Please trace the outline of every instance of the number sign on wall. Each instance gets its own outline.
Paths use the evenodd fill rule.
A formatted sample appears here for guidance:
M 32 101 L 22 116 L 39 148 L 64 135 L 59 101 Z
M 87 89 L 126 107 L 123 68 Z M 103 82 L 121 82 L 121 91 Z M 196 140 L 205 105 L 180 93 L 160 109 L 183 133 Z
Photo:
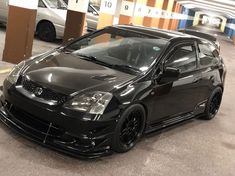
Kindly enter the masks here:
M 89 0 L 69 0 L 68 5 L 68 10 L 76 11 L 78 12 L 87 13 L 88 8 Z
M 102 0 L 101 3 L 100 12 L 103 13 L 107 14 L 114 15 L 116 10 L 117 0 Z
M 38 0 L 10 0 L 9 3 L 9 5 L 13 6 L 20 7 L 28 9 L 37 9 L 38 7 Z

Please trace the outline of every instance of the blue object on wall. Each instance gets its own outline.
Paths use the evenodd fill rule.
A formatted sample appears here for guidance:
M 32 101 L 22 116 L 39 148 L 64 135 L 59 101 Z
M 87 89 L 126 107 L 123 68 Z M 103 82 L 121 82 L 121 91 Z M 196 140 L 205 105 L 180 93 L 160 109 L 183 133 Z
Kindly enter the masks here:
M 181 19 L 179 22 L 178 29 L 183 29 L 189 27 L 193 25 L 193 19 Z M 189 17 L 194 17 L 195 13 L 196 12 L 192 10 L 187 8 L 183 7 L 181 13 L 182 14 L 187 15 Z
M 235 24 L 235 19 L 230 19 L 232 18 L 228 19 L 227 18 L 227 23 L 226 27 L 225 28 L 224 33 L 231 38 L 233 37 L 234 34 L 235 36 L 235 30 L 231 28 L 228 26 L 227 25 L 230 24 Z

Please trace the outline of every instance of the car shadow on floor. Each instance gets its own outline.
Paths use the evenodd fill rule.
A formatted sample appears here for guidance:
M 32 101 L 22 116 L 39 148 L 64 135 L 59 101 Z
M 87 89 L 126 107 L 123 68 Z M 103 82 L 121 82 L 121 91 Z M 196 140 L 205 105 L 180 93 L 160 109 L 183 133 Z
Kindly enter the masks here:
M 14 152 L 16 156 L 23 152 L 19 152 L 18 149 L 23 148 L 26 153 L 25 152 L 24 159 L 29 158 L 27 159 L 31 160 L 33 156 L 34 158 L 39 158 L 36 156 L 40 155 L 39 159 L 40 158 L 42 157 L 49 158 L 58 162 L 58 160 L 64 164 L 76 161 L 79 162 L 79 161 L 84 162 L 97 162 L 107 160 L 105 159 L 111 160 L 123 155 L 128 155 L 129 152 L 123 154 L 119 154 L 113 153 L 111 155 L 93 159 L 84 159 L 76 157 L 71 156 L 51 149 L 43 146 L 27 139 L 18 134 L 12 130 L 11 130 L 2 123 L 0 121 L 0 129 L 1 129 L 9 136 L 11 143 L 17 143 L 17 145 L 22 146 L 17 149 L 18 150 L 13 150 L 14 146 L 10 146 L 9 141 L 3 142 L 0 146 L 0 152 L 3 146 L 5 151 L 6 150 L 10 152 Z M 154 148 L 154 144 L 156 144 L 159 140 L 163 140 L 169 138 L 170 138 L 178 133 L 184 133 L 188 132 L 186 131 L 205 122 L 204 120 L 191 119 L 186 121 L 185 121 L 164 129 L 144 135 L 140 141 L 136 146 L 137 151 L 138 150 L 144 150 L 150 152 L 155 150 Z M 12 147 L 13 151 L 10 151 Z M 135 152 L 134 150 L 131 152 Z M 16 141 L 11 141 L 14 140 Z M 36 161 L 35 159 L 33 160 Z

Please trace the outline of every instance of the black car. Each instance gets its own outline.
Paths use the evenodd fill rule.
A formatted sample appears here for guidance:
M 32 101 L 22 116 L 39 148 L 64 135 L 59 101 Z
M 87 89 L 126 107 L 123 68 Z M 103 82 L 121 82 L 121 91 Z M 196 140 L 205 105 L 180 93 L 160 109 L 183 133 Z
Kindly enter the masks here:
M 220 50 L 220 44 L 216 37 L 210 34 L 204 33 L 206 32 L 201 32 L 197 30 L 185 29 L 181 29 L 177 31 L 182 32 L 186 34 L 192 35 L 205 39 L 209 41 L 214 45 L 215 45 L 215 46 L 218 50 L 219 52 Z
M 224 89 L 225 67 L 222 59 L 215 47 L 206 41 L 176 32 L 156 30 L 150 28 L 120 25 L 108 27 L 89 34 L 56 49 L 22 62 L 15 67 L 4 82 L 1 100 L 0 118 L 2 122 L 27 138 L 54 149 L 77 156 L 91 158 L 115 152 L 125 152 L 134 147 L 142 135 L 151 132 L 168 127 L 183 121 L 199 116 L 209 120 L 213 118 L 219 109 Z

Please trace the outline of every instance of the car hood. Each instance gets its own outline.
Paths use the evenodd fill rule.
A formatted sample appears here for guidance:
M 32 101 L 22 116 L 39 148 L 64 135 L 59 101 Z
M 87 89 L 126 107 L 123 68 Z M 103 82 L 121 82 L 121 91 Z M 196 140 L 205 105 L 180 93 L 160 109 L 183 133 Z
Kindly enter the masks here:
M 105 91 L 109 92 L 127 82 L 131 80 L 136 76 L 106 67 L 92 62 L 80 59 L 79 57 L 71 54 L 67 54 L 58 52 L 54 52 L 40 59 L 33 60 L 31 64 L 25 69 L 24 74 L 27 78 L 36 83 L 44 87 L 49 88 L 58 92 L 66 94 L 71 94 L 78 93 L 82 91 Z

